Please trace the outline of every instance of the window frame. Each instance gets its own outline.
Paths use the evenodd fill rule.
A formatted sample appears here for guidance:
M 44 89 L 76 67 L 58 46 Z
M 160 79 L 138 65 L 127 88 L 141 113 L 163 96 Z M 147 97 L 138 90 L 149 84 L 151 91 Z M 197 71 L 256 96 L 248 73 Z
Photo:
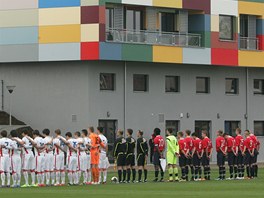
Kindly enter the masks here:
M 150 91 L 149 90 L 149 75 L 147 74 L 133 74 L 133 92 L 141 92 L 142 93 Z M 143 76 L 144 77 L 145 85 L 145 89 L 143 90 L 135 90 L 135 77 L 137 76 Z
M 145 13 L 144 8 L 140 7 L 132 6 L 127 6 L 125 7 L 124 8 L 124 18 L 123 23 L 124 29 L 128 30 L 129 31 L 140 31 L 145 29 Z M 133 11 L 133 29 L 131 30 L 132 29 L 127 29 L 127 11 Z M 137 30 L 136 27 L 137 26 L 136 23 L 136 12 L 139 12 L 140 14 L 140 30 Z
M 235 23 L 234 19 L 235 21 L 235 16 L 229 15 L 219 15 L 219 40 L 222 41 L 235 41 L 235 35 L 234 37 L 235 32 L 235 28 L 234 27 Z M 230 17 L 231 21 L 231 38 L 227 38 L 227 37 L 224 38 L 220 36 L 221 30 L 221 17 Z
M 263 137 L 264 135 L 264 121 L 262 120 L 254 120 L 253 123 L 254 130 L 254 134 L 259 137 Z M 262 134 L 260 135 L 256 133 L 257 129 L 256 131 L 255 125 L 257 122 L 262 124 Z
M 116 89 L 116 74 L 114 73 L 99 73 L 99 81 L 100 91 L 115 91 Z M 102 88 L 101 85 L 101 76 L 103 75 L 111 75 L 112 81 L 112 86 L 111 84 L 112 89 L 106 88 Z
M 239 95 L 239 78 L 225 78 L 225 94 L 228 95 Z M 232 92 L 227 92 L 226 86 L 227 80 L 236 80 L 236 90 L 233 94 Z
M 235 134 L 235 130 L 233 131 L 227 131 L 226 128 L 226 123 L 229 122 L 230 123 L 230 127 L 232 130 L 232 124 L 235 124 L 235 122 L 238 126 L 235 128 L 241 128 L 241 120 L 224 120 L 224 126 L 225 132 L 232 136 L 236 135 Z
M 196 94 L 210 94 L 210 77 L 206 77 L 198 76 L 196 78 Z M 197 89 L 197 80 L 200 79 L 204 79 L 205 81 L 205 92 L 199 91 Z
M 260 96 L 264 95 L 264 79 L 253 79 L 253 94 L 255 95 L 259 95 Z M 255 81 L 257 80 L 261 82 L 262 89 L 260 93 L 255 92 Z
M 169 75 L 165 75 L 165 93 L 180 93 L 180 76 Z M 174 91 L 167 91 L 167 78 L 174 78 L 175 82 L 175 84 L 176 90 Z

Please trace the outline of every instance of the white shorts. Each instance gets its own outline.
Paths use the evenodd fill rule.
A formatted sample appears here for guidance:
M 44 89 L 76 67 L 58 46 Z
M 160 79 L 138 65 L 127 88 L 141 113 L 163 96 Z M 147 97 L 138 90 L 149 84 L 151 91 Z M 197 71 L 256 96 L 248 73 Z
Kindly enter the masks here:
M 38 154 L 35 158 L 36 166 L 36 172 L 39 173 L 44 173 L 45 169 L 45 156 L 43 155 L 39 155 L 38 157 Z
M 0 157 L 1 164 L 0 165 L 0 171 L 3 172 L 10 173 L 11 171 L 11 160 L 9 155 L 2 155 L 4 156 Z
M 52 154 L 46 153 L 45 156 L 45 169 L 46 173 L 48 171 L 54 171 L 54 155 Z
M 23 157 L 23 163 L 22 167 L 23 167 L 22 169 L 26 171 L 35 170 L 35 162 L 34 158 L 33 153 L 29 153 L 31 154 L 25 154 Z
M 88 161 L 88 158 L 86 154 L 82 154 L 78 156 L 78 167 L 80 171 L 87 171 L 88 167 L 88 163 L 87 165 Z
M 108 167 L 107 168 L 108 164 L 108 159 L 105 153 L 100 153 L 99 163 L 99 167 L 98 165 L 99 169 L 107 169 Z
M 64 171 L 64 165 L 65 163 L 64 154 L 60 155 L 55 155 L 54 160 L 55 158 L 54 162 L 54 166 L 56 171 Z
M 14 155 L 12 156 L 11 157 L 11 163 L 12 173 L 21 173 L 22 165 L 22 161 L 20 156 L 18 155 Z
M 67 159 L 67 163 L 68 171 L 75 172 L 77 171 L 78 164 L 77 161 L 77 156 L 76 155 L 74 156 L 68 156 Z

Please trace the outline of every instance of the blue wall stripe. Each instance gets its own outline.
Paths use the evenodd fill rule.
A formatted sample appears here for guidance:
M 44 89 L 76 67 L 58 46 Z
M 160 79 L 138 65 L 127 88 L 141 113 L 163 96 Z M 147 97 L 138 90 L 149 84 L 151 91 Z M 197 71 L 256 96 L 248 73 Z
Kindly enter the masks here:
M 80 6 L 80 1 L 82 0 L 39 0 L 39 8 L 43 8 L 60 7 L 67 7 L 76 6 Z
M 100 43 L 100 59 L 107 60 L 121 60 L 122 58 L 122 44 L 108 43 Z

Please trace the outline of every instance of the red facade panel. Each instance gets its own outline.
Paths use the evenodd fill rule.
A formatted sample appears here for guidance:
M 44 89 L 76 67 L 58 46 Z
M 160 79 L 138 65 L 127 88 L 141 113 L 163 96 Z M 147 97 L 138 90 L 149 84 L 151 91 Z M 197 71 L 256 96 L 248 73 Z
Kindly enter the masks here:
M 215 49 L 211 49 L 211 61 L 213 65 L 217 65 L 234 66 L 238 66 L 238 50 L 230 49 L 217 49 L 213 48 Z
M 81 60 L 98 60 L 99 58 L 99 42 L 85 42 L 81 43 Z
M 219 39 L 219 32 L 211 32 L 211 48 L 215 48 L 232 49 L 236 49 L 237 51 L 238 47 L 238 41 L 237 43 L 238 34 L 235 34 L 234 36 L 234 40 L 230 41 L 223 41 Z

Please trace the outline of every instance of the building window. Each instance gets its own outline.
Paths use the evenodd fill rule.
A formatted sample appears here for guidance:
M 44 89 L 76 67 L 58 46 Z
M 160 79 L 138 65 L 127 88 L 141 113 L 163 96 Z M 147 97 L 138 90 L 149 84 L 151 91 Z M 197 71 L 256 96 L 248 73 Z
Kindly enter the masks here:
M 164 32 L 173 32 L 177 31 L 178 27 L 177 29 L 177 18 L 178 14 L 172 13 L 161 13 L 161 31 Z
M 210 91 L 209 92 L 210 88 L 210 79 L 207 77 L 196 77 L 196 93 L 209 93 Z
M 114 9 L 112 8 L 106 8 L 106 30 L 113 29 L 114 27 Z
M 178 76 L 166 76 L 165 79 L 165 91 L 168 92 L 179 92 L 179 83 L 180 83 L 179 81 L 180 77 Z
M 233 25 L 234 17 L 232 16 L 220 15 L 219 18 L 219 38 L 223 40 L 233 40 L 234 38 L 234 23 Z
M 254 94 L 259 95 L 264 95 L 264 80 L 260 79 L 254 79 Z
M 208 137 L 210 137 L 211 127 L 211 121 L 195 121 L 195 131 L 198 135 L 198 136 L 200 139 L 202 135 L 202 131 L 205 130 L 207 131 L 208 135 Z
M 178 132 L 180 128 L 179 127 L 179 121 L 177 120 L 166 120 L 166 129 L 172 128 L 171 129 L 173 130 L 173 134 L 176 135 L 177 135 L 177 131 Z
M 139 31 L 143 29 L 144 20 L 143 13 L 141 10 L 137 10 L 127 9 L 126 12 L 125 18 L 126 16 L 125 23 L 125 29 L 128 30 L 135 30 Z
M 264 121 L 254 121 L 254 134 L 257 136 L 264 136 Z
M 100 76 L 100 90 L 108 90 L 112 91 L 115 90 L 115 74 L 111 73 L 101 73 Z
M 134 91 L 147 92 L 148 90 L 148 75 L 140 74 L 134 74 L 133 77 L 133 89 Z
M 240 128 L 240 121 L 225 121 L 225 129 L 224 133 L 225 132 L 232 136 L 235 136 L 236 134 L 235 132 L 237 128 Z
M 226 94 L 238 94 L 239 86 L 238 87 L 239 83 L 239 80 L 236 78 L 226 78 L 225 83 L 226 90 Z

